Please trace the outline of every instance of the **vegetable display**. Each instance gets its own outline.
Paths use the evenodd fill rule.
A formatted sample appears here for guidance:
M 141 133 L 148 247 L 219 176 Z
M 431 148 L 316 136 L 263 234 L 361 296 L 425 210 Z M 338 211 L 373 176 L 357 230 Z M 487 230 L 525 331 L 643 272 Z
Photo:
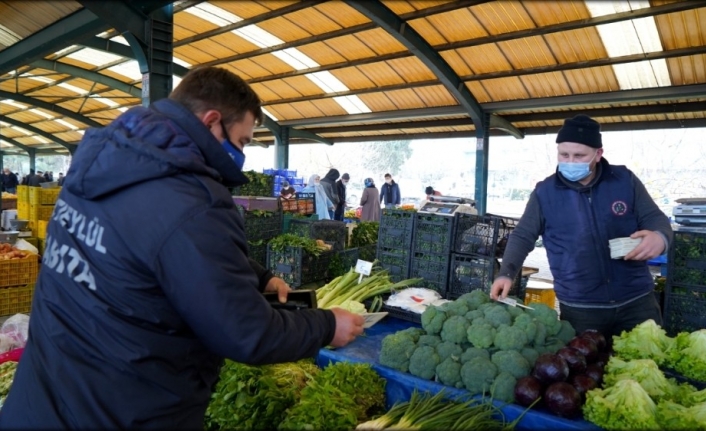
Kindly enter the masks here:
M 15 372 L 17 367 L 17 362 L 10 361 L 0 364 L 0 407 L 7 396 L 13 381 Z
M 235 189 L 237 194 L 243 196 L 271 196 L 273 191 L 274 181 L 274 177 L 271 175 L 263 174 L 252 170 L 250 171 L 244 171 L 243 174 L 248 178 L 249 182 Z
M 570 324 L 559 320 L 556 311 L 543 304 L 532 304 L 534 310 L 524 310 L 491 301 L 488 295 L 479 289 L 439 306 L 429 306 L 421 316 L 422 328 L 411 328 L 389 335 L 383 339 L 379 359 L 380 364 L 427 379 L 434 379 L 446 385 L 468 390 L 471 395 L 489 393 L 494 399 L 510 402 L 514 401 L 516 381 L 531 373 L 531 366 L 539 355 L 545 353 L 554 353 L 574 337 L 575 333 Z
M 301 247 L 309 254 L 315 256 L 319 256 L 323 250 L 329 250 L 330 248 L 323 246 L 315 240 L 297 235 L 286 233 L 278 236 L 269 241 L 270 250 L 280 252 L 284 251 L 287 247 Z M 278 263 L 284 263 L 283 261 Z
M 378 243 L 379 222 L 365 221 L 357 224 L 352 230 L 350 239 L 351 247 L 359 247 Z

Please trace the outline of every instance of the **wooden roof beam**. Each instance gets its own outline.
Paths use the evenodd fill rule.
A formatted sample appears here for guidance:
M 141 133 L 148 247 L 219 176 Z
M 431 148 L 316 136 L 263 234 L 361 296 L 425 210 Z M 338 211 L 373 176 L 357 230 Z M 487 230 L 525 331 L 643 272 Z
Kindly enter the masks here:
M 41 136 L 66 148 L 71 152 L 75 151 L 77 145 L 68 143 L 58 138 L 53 135 L 38 128 L 34 126 L 14 119 L 3 115 L 0 119 L 0 121 L 22 128 L 37 135 Z
M 22 103 L 46 110 L 80 122 L 90 127 L 102 127 L 102 125 L 96 121 L 90 118 L 52 103 L 48 103 L 39 99 L 27 96 L 23 94 L 14 93 L 0 90 L 0 98 L 10 99 Z

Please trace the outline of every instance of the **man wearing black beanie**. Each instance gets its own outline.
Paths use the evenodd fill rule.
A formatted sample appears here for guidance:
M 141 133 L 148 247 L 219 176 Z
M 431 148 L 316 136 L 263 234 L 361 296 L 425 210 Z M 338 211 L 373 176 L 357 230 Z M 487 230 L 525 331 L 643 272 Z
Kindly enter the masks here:
M 656 205 L 639 179 L 625 166 L 612 165 L 604 158 L 600 124 L 587 115 L 577 115 L 565 121 L 556 138 L 558 166 L 556 172 L 539 183 L 531 194 L 523 216 L 508 240 L 499 273 L 491 288 L 491 298 L 496 299 L 506 296 L 524 261 L 541 234 L 546 249 L 562 320 L 568 320 L 578 333 L 591 328 L 602 332 L 608 339 L 649 319 L 661 324 L 661 311 L 653 293 L 654 283 L 646 262 L 666 251 L 673 234 L 668 218 Z M 612 259 L 608 241 L 625 237 L 639 239 L 640 243 L 622 258 Z

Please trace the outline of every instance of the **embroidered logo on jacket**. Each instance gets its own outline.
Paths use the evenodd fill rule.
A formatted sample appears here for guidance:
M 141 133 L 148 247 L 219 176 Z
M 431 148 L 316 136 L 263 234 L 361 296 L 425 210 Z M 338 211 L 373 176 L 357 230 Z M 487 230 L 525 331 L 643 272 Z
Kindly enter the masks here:
M 613 213 L 618 216 L 621 216 L 627 213 L 627 205 L 625 202 L 621 201 L 616 201 L 612 203 L 611 208 Z

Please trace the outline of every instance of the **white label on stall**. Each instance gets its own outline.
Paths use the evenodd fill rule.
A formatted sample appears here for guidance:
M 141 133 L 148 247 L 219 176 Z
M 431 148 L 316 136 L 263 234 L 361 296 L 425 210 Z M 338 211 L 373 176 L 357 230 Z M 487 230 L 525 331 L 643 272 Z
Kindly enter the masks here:
M 365 320 L 364 327 L 366 329 L 372 326 L 386 316 L 387 316 L 388 312 L 378 312 L 374 313 L 366 313 L 362 314 Z
M 371 272 L 373 263 L 368 261 L 360 260 L 360 258 L 357 262 L 355 269 L 355 272 L 364 275 L 369 276 Z

